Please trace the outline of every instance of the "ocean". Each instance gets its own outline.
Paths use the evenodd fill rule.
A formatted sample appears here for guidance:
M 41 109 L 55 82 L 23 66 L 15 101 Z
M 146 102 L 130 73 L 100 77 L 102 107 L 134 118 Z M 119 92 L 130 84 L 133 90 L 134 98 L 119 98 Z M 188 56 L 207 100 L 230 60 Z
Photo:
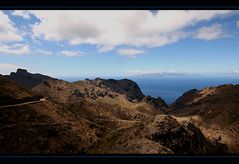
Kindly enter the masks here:
M 142 91 L 145 95 L 149 95 L 153 97 L 160 97 L 165 100 L 166 104 L 170 104 L 172 103 L 184 93 L 192 89 L 202 89 L 206 87 L 215 86 L 226 84 L 239 84 L 239 77 L 192 77 L 194 78 L 187 77 L 184 77 L 180 78 L 139 78 L 131 79 L 138 83 Z
M 184 93 L 192 89 L 201 89 L 206 87 L 215 86 L 226 84 L 239 84 L 239 75 L 238 77 L 234 76 L 216 77 L 207 77 L 201 76 L 197 77 L 192 77 L 188 76 L 190 77 L 156 77 L 152 78 L 134 77 L 129 78 L 137 83 L 141 89 L 141 90 L 145 95 L 149 95 L 153 97 L 160 97 L 165 100 L 166 103 L 170 105 L 171 104 Z M 79 80 L 84 80 L 84 78 L 62 78 L 65 80 L 71 82 Z M 113 77 L 115 78 L 113 79 L 123 79 L 121 78 Z M 89 79 L 93 79 L 95 78 L 91 78 Z

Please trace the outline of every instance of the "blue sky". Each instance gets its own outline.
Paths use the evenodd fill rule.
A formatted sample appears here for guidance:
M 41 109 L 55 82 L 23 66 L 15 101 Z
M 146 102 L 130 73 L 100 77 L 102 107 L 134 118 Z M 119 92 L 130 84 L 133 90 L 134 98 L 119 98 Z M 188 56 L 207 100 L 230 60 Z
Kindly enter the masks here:
M 25 68 L 31 72 L 37 72 L 42 73 L 56 77 L 121 76 L 155 73 L 183 73 L 216 74 L 228 74 L 239 75 L 239 11 L 218 11 L 214 10 L 210 11 L 159 11 L 153 13 L 149 11 L 50 11 L 0 11 L 0 74 L 8 74 L 18 68 Z

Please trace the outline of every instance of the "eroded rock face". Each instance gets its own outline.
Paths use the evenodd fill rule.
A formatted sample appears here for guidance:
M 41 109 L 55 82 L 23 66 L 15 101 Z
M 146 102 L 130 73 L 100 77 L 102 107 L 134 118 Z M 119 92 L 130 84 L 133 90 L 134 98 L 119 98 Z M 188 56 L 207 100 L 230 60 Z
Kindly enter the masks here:
M 30 89 L 41 83 L 46 80 L 53 79 L 50 77 L 45 75 L 37 74 L 32 74 L 28 72 L 26 71 L 28 70 L 22 69 L 17 69 L 16 73 L 12 71 L 10 75 L 6 75 L 4 76 L 10 79 L 15 81 L 24 87 L 28 89 Z

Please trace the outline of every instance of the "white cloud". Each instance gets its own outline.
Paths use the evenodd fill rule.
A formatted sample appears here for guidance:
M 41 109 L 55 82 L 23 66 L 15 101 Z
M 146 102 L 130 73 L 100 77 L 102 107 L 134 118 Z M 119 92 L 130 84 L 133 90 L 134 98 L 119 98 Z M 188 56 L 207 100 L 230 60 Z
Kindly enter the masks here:
M 77 11 L 73 10 L 71 11 L 34 11 L 32 12 L 36 17 L 40 19 L 40 23 L 34 24 L 32 29 L 34 37 L 42 37 L 47 40 L 60 41 L 66 41 L 71 44 L 75 45 L 84 44 L 91 44 L 96 45 L 99 51 L 109 51 L 120 45 L 128 45 L 134 47 L 157 47 L 176 42 L 188 36 L 188 34 L 184 31 L 186 27 L 192 26 L 201 21 L 208 21 L 216 17 L 224 17 L 234 12 L 223 10 L 219 11 L 215 10 L 207 11 L 208 10 L 200 11 L 184 11 L 180 10 L 170 11 L 163 10 L 153 14 L 152 12 L 148 11 L 98 11 Z
M 12 21 L 9 19 L 8 14 L 7 16 L 4 12 L 0 11 L 0 41 L 18 41 L 22 40 L 22 36 L 19 35 L 17 29 L 14 25 Z
M 13 16 L 20 16 L 24 18 L 25 19 L 26 19 L 30 20 L 32 12 L 28 10 L 16 10 L 11 13 Z
M 214 24 L 210 26 L 203 27 L 199 29 L 198 30 L 195 36 L 194 37 L 194 38 L 199 39 L 206 40 L 208 41 L 217 39 L 225 37 L 227 35 L 225 31 L 223 29 L 222 25 L 218 24 Z
M 80 51 L 70 51 L 64 50 L 66 51 L 61 51 L 60 54 L 61 54 L 68 57 L 78 56 L 82 56 L 84 53 Z
M 25 55 L 30 53 L 31 52 L 28 45 L 22 44 L 14 44 L 10 46 L 11 45 L 8 45 L 0 44 L 0 52 L 1 54 L 5 54 L 20 55 Z
M 49 51 L 38 49 L 36 51 L 37 54 L 46 55 L 53 55 L 53 52 L 51 51 Z
M 144 53 L 144 52 L 145 51 L 136 49 L 128 48 L 121 48 L 123 49 L 119 49 L 118 48 L 117 53 L 123 56 L 133 57 L 137 57 L 135 56 L 140 55 Z
M 16 71 L 16 69 L 21 68 L 19 66 L 12 64 L 4 63 L 0 63 L 0 73 L 6 75 L 4 74 L 9 74 L 11 72 Z

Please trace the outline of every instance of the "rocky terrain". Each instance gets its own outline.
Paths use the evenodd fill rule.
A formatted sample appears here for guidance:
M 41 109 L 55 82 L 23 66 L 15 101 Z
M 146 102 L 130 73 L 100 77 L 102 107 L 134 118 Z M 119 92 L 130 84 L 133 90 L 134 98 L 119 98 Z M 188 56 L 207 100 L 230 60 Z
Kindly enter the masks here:
M 157 154 L 208 154 L 223 154 L 227 152 L 227 148 L 226 145 L 220 143 L 215 140 L 210 140 L 206 138 L 200 130 L 192 124 L 188 122 L 184 122 L 180 123 L 175 119 L 168 115 L 156 115 L 150 119 L 138 123 L 134 126 L 127 128 L 121 129 L 110 135 L 106 137 L 99 142 L 95 144 L 89 149 L 89 153 L 117 153 L 119 154 L 124 153 Z
M 139 154 L 217 154 L 238 153 L 238 146 L 236 142 L 238 135 L 238 99 L 238 85 L 229 85 L 207 88 L 201 91 L 195 90 L 191 90 L 180 97 L 172 106 L 168 106 L 161 97 L 155 98 L 144 95 L 136 83 L 128 79 L 117 80 L 96 78 L 92 80 L 88 79 L 71 83 L 49 77 L 45 78 L 39 78 L 34 82 L 35 74 L 39 77 L 45 77 L 44 75 L 27 73 L 27 71 L 23 71 L 29 78 L 31 82 L 31 87 L 9 76 L 0 76 L 0 154 L 17 154 L 96 154 Z M 25 102 L 35 102 L 32 104 L 26 104 L 7 107 L 6 105 L 20 104 Z

